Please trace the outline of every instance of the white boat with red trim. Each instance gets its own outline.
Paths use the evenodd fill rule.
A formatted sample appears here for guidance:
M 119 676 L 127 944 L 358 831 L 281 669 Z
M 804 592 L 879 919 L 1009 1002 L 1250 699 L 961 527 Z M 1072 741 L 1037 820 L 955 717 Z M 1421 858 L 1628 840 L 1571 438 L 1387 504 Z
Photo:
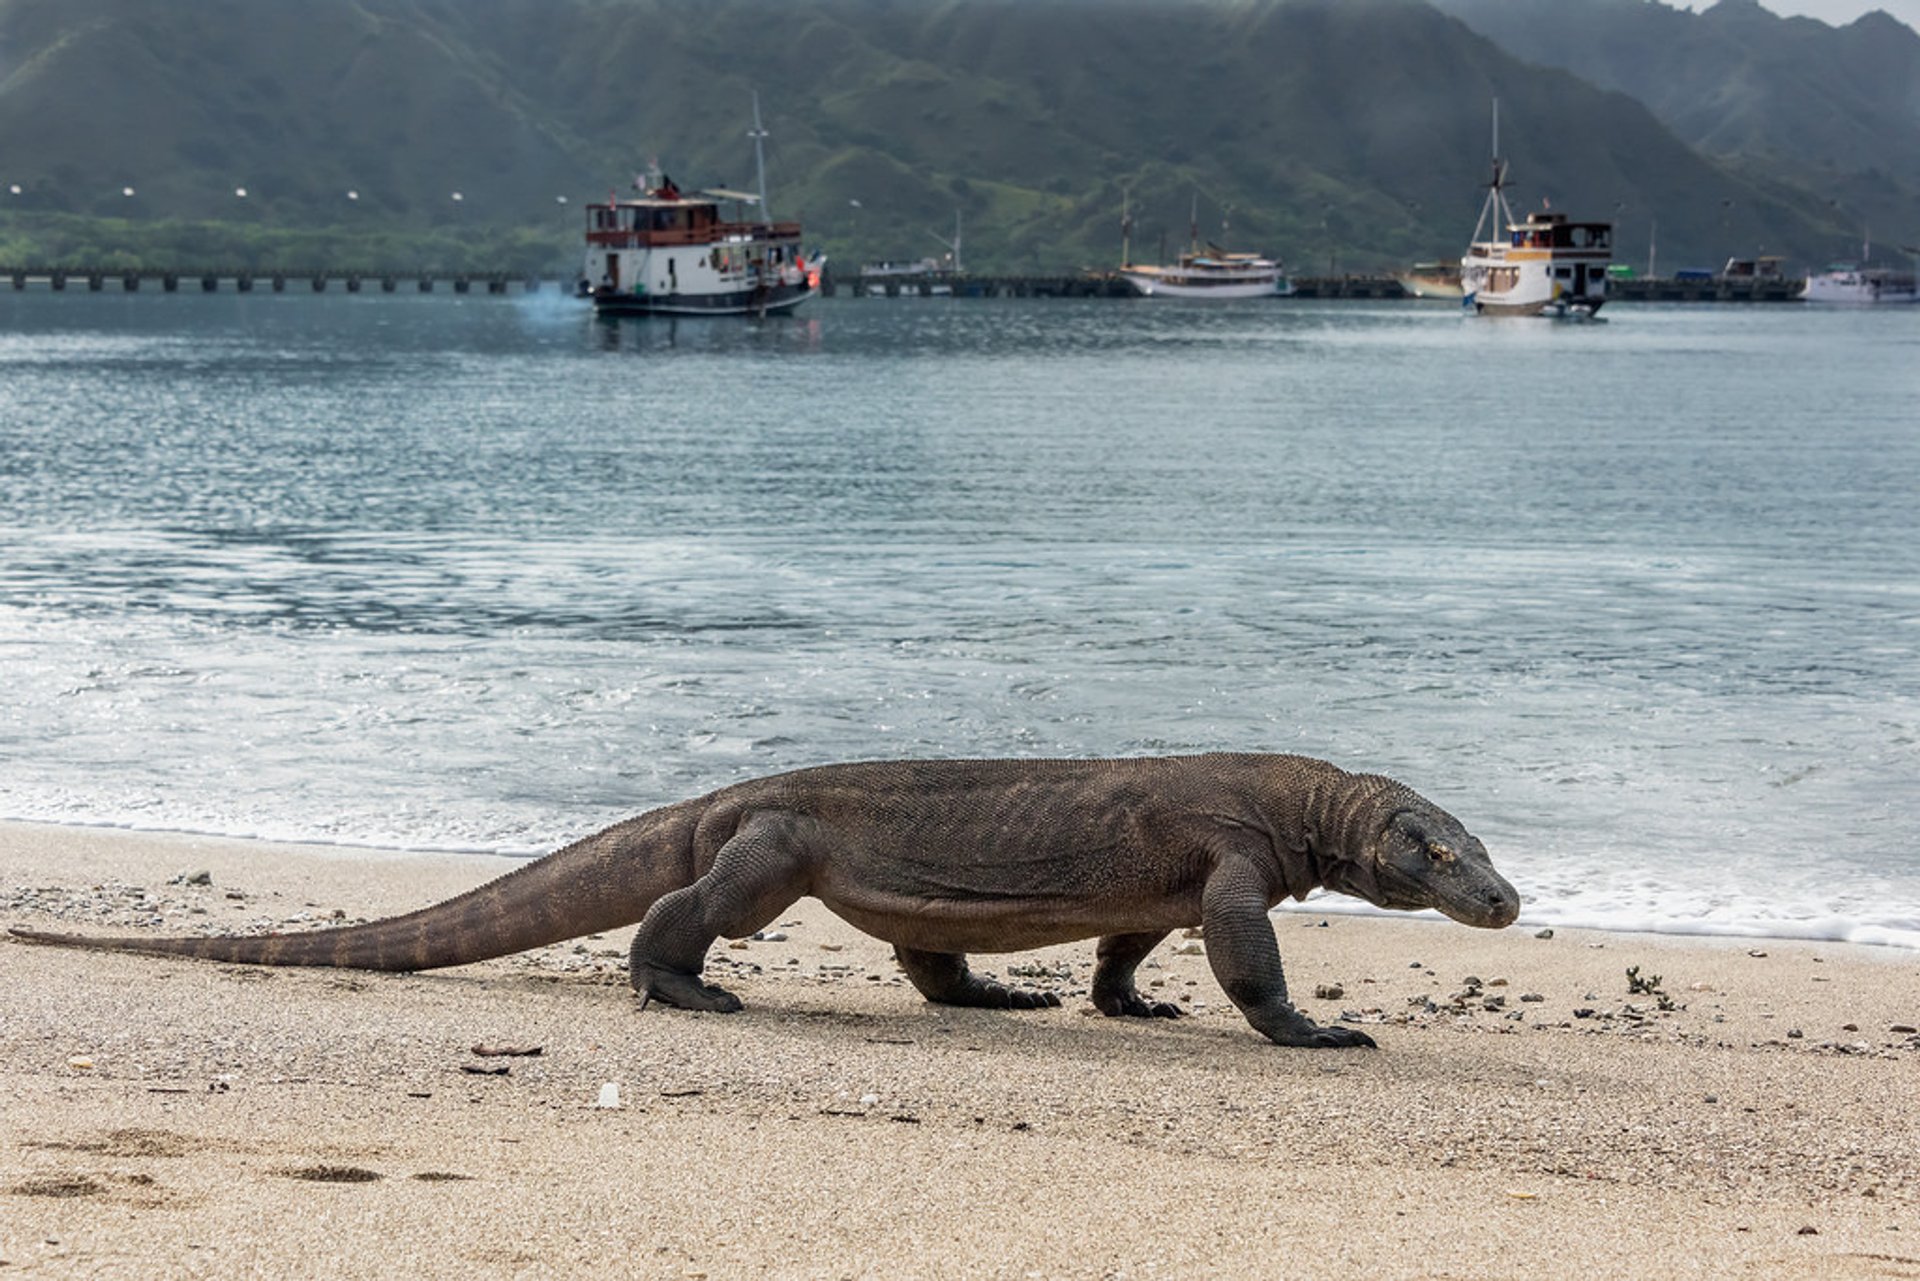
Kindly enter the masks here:
M 601 313 L 636 315 L 683 315 L 772 314 L 790 311 L 818 293 L 824 256 L 809 257 L 803 249 L 801 224 L 751 218 L 738 211 L 761 204 L 754 194 L 723 190 L 684 193 L 665 177 L 636 198 L 587 205 L 586 257 L 579 289 Z M 722 204 L 734 205 L 732 216 L 723 216 Z

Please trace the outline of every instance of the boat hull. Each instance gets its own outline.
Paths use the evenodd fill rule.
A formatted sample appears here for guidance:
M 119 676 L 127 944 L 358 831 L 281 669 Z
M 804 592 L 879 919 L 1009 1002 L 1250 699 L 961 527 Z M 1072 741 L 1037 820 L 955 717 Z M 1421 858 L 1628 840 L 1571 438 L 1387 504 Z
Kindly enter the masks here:
M 1913 280 L 1879 276 L 1858 272 L 1831 272 L 1809 277 L 1801 296 L 1809 302 L 1851 306 L 1870 306 L 1912 304 L 1920 301 L 1920 291 Z
M 1294 291 L 1291 282 L 1278 277 L 1198 283 L 1192 284 L 1172 281 L 1141 273 L 1121 271 L 1121 275 L 1142 297 L 1161 297 L 1224 300 L 1289 296 Z
M 818 289 L 804 284 L 782 284 L 769 287 L 709 293 L 630 294 L 601 289 L 591 295 L 596 312 L 603 315 L 624 316 L 704 316 L 782 314 L 790 312 L 819 293 Z
M 1457 301 L 1464 297 L 1466 291 L 1457 279 L 1427 277 L 1408 274 L 1396 277 L 1397 282 L 1408 296 L 1419 299 L 1435 299 Z

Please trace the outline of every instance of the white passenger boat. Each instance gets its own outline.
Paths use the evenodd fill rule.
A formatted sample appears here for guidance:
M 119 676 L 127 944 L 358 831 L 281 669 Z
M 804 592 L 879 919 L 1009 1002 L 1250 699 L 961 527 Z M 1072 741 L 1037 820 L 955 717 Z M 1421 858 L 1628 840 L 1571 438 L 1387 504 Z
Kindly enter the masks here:
M 825 255 L 807 256 L 802 247 L 799 221 L 773 222 L 767 215 L 758 95 L 754 98 L 754 131 L 758 194 L 718 189 L 686 193 L 662 173 L 635 182 L 641 197 L 624 201 L 611 194 L 607 203 L 587 205 L 586 256 L 577 292 L 592 299 L 598 313 L 620 315 L 763 315 L 788 312 L 818 293 Z
M 1209 243 L 1203 249 L 1197 235 L 1197 196 L 1187 251 L 1180 254 L 1174 266 L 1133 264 L 1130 259 L 1131 209 L 1122 210 L 1122 264 L 1117 271 L 1141 296 L 1208 299 L 1233 299 L 1292 295 L 1296 291 L 1279 260 L 1252 253 L 1229 252 Z
M 1223 299 L 1286 296 L 1295 291 L 1280 262 L 1251 253 L 1228 253 L 1209 246 L 1205 251 L 1182 253 L 1174 266 L 1144 265 L 1123 265 L 1118 272 L 1143 296 Z
M 1493 172 L 1488 194 L 1461 266 L 1462 304 L 1478 313 L 1593 317 L 1604 304 L 1612 241 L 1611 222 L 1571 222 L 1564 214 L 1548 211 L 1530 213 L 1524 221 L 1516 220 L 1505 198 L 1507 167 L 1498 157 L 1496 104 Z
M 665 177 L 638 198 L 587 205 L 587 252 L 580 290 L 601 313 L 636 315 L 770 314 L 788 312 L 818 293 L 823 258 L 804 254 L 799 222 L 775 222 L 721 214 L 722 203 L 743 207 L 759 205 L 755 195 L 723 190 L 683 193 Z
M 1833 262 L 1822 272 L 1810 274 L 1801 295 L 1808 302 L 1850 305 L 1876 305 L 1920 302 L 1920 287 L 1913 272 L 1902 273 L 1886 267 L 1870 266 L 1871 244 L 1864 243 L 1860 262 Z

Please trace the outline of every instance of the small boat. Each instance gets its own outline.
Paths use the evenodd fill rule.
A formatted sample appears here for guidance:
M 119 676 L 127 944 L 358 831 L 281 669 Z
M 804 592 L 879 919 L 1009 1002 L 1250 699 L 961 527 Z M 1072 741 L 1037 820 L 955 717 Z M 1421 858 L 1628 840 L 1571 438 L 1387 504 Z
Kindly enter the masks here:
M 1461 281 L 1461 269 L 1457 262 L 1420 262 L 1396 276 L 1396 280 L 1409 297 L 1424 299 L 1446 299 L 1457 300 L 1463 297 L 1464 291 Z
M 722 217 L 721 203 L 755 204 L 756 196 L 722 189 L 683 194 L 668 178 L 637 199 L 588 204 L 587 254 L 579 290 L 602 314 L 649 315 L 774 314 L 788 312 L 818 294 L 823 257 L 808 257 L 802 249 L 800 223 Z
M 1279 260 L 1255 254 L 1225 251 L 1210 243 L 1202 249 L 1197 236 L 1197 200 L 1189 250 L 1179 255 L 1175 266 L 1132 264 L 1128 247 L 1132 223 L 1129 211 L 1123 211 L 1123 262 L 1117 273 L 1142 296 L 1213 299 L 1290 296 L 1296 291 Z
M 1914 273 L 1901 273 L 1885 267 L 1870 266 L 1871 244 L 1866 242 L 1859 263 L 1846 261 L 1829 264 L 1824 271 L 1810 274 L 1801 295 L 1806 301 L 1850 305 L 1876 305 L 1920 302 L 1920 291 Z
M 1497 154 L 1497 102 L 1495 108 L 1493 172 L 1487 197 L 1461 265 L 1462 305 L 1478 313 L 1592 318 L 1604 304 L 1611 255 L 1612 227 L 1610 221 L 1573 222 L 1563 214 L 1546 210 L 1530 213 L 1524 221 L 1516 220 L 1506 200 L 1507 167 Z M 1491 235 L 1483 240 L 1482 232 L 1491 219 Z
M 641 197 L 622 201 L 610 193 L 608 202 L 587 205 L 586 257 L 577 292 L 593 301 L 597 313 L 613 315 L 764 315 L 789 312 L 818 293 L 825 255 L 807 256 L 802 247 L 800 222 L 767 219 L 763 163 L 758 194 L 720 189 L 684 193 L 668 176 L 656 173 L 634 183 Z M 754 133 L 757 161 L 762 140 L 757 95 L 754 107 Z M 722 215 L 722 204 L 732 207 L 730 216 Z

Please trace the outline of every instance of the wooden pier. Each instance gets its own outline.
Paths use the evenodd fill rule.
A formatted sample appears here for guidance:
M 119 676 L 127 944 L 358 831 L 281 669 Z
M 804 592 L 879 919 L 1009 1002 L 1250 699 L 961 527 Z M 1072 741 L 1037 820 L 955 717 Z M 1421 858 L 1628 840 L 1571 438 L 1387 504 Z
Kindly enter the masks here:
M 269 292 L 432 293 L 443 288 L 457 294 L 526 295 L 552 288 L 570 295 L 576 281 L 563 275 L 423 270 L 404 272 L 361 270 L 141 269 L 24 265 L 0 267 L 0 289 L 46 288 L 55 292 L 154 291 L 169 293 Z M 958 297 L 975 298 L 1134 298 L 1132 287 L 1112 272 L 1048 275 L 967 275 L 948 277 L 823 278 L 822 295 L 869 298 Z M 1797 302 L 1803 279 L 1773 277 L 1688 279 L 1646 278 L 1609 281 L 1608 298 L 1615 303 Z M 1295 278 L 1298 299 L 1397 300 L 1409 297 L 1395 278 L 1379 274 Z
M 319 293 L 338 288 L 350 293 L 375 292 L 391 294 L 399 292 L 431 293 L 443 286 L 461 295 L 476 292 L 496 295 L 539 292 L 551 282 L 567 292 L 573 288 L 572 280 L 536 275 L 426 271 L 398 272 L 338 270 L 136 269 L 25 265 L 0 268 L 0 281 L 7 281 L 16 292 L 38 285 L 59 293 L 71 290 L 99 293 L 111 288 L 130 293 L 149 287 L 165 293 L 267 292 L 282 293 L 292 290 Z

